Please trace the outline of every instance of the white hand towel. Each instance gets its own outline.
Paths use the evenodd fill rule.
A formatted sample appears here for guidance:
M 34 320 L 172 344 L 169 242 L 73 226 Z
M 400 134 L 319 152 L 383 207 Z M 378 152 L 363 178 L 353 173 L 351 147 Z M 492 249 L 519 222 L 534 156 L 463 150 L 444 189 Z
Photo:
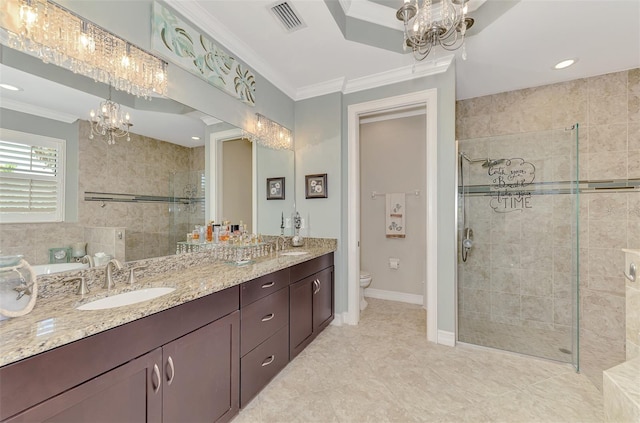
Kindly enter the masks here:
M 405 193 L 392 193 L 385 195 L 386 203 L 385 233 L 387 238 L 405 238 L 406 232 L 405 223 L 406 219 L 405 200 Z

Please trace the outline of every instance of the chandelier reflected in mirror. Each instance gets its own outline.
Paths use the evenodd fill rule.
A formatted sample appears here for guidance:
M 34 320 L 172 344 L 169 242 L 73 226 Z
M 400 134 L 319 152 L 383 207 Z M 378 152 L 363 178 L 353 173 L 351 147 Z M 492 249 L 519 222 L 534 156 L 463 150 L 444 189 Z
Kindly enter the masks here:
M 422 0 L 421 6 L 418 0 L 404 0 L 404 4 L 396 13 L 397 19 L 404 22 L 404 35 L 403 46 L 405 50 L 410 48 L 416 60 L 420 61 L 425 59 L 434 47 L 439 45 L 446 50 L 452 51 L 462 47 L 462 58 L 466 61 L 466 51 L 464 45 L 466 31 L 474 24 L 474 19 L 467 16 L 468 0 Z
M 265 147 L 278 150 L 293 150 L 293 139 L 291 130 L 256 112 L 256 119 L 254 132 L 243 131 L 243 137 L 252 142 L 255 142 Z
M 49 0 L 2 0 L 2 12 L 0 16 L 0 41 L 12 48 L 36 56 L 46 63 L 51 63 L 109 85 L 133 95 L 148 98 L 155 94 L 163 96 L 167 94 L 167 63 L 104 29 Z
M 91 132 L 88 139 L 94 139 L 96 135 L 102 137 L 107 144 L 111 145 L 115 144 L 116 139 L 126 136 L 126 140 L 130 141 L 129 128 L 134 125 L 130 121 L 130 114 L 121 110 L 121 106 L 117 103 L 111 100 L 111 87 L 109 87 L 109 98 L 101 102 L 97 112 L 93 108 L 90 112 L 90 118 Z

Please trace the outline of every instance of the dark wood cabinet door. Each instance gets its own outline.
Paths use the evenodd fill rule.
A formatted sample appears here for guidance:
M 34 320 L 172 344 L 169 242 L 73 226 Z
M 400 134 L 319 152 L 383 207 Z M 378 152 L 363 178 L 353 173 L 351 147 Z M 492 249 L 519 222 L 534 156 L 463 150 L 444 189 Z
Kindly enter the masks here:
M 312 316 L 313 304 L 313 290 L 315 277 L 313 275 L 295 283 L 290 286 L 289 302 L 290 306 L 290 319 L 289 323 L 290 331 L 290 359 L 293 359 L 298 353 L 302 351 L 311 340 L 313 335 L 313 320 Z
M 35 406 L 7 420 L 7 422 L 58 422 L 62 423 L 109 422 L 129 422 L 133 423 L 162 421 L 162 390 L 160 369 L 162 357 L 161 349 L 157 349 L 149 353 Z
M 210 422 L 229 421 L 239 411 L 239 327 L 239 312 L 237 311 L 229 315 L 205 326 L 164 346 L 162 370 L 163 378 L 163 423 L 184 422 Z
M 333 287 L 334 273 L 334 268 L 330 267 L 314 275 L 316 286 L 314 287 L 313 306 L 313 330 L 315 335 L 325 327 L 333 320 L 334 314 L 334 291 Z

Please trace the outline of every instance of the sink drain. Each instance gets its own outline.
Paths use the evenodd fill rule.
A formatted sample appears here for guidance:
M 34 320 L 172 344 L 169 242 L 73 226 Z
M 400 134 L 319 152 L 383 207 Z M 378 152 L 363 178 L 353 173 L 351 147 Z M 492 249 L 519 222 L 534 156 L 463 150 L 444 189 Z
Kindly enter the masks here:
M 572 351 L 568 349 L 564 348 L 559 348 L 559 351 L 565 354 L 572 354 Z

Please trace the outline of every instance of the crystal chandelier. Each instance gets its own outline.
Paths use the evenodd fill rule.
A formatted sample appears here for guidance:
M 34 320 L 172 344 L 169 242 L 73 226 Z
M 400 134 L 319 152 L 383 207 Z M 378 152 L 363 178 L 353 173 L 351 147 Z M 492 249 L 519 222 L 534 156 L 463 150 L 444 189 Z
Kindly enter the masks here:
M 396 18 L 404 22 L 404 34 L 403 49 L 410 48 L 416 60 L 420 61 L 426 58 L 434 46 L 439 45 L 446 50 L 453 51 L 463 46 L 462 57 L 466 61 L 466 51 L 464 47 L 464 40 L 466 32 L 474 23 L 474 19 L 467 16 L 467 0 L 442 0 L 438 3 L 431 0 L 423 0 L 421 7 L 418 0 L 404 0 L 404 5 L 396 12 Z
M 146 52 L 87 20 L 48 0 L 2 0 L 4 13 L 0 14 L 0 26 L 7 31 L 2 41 L 10 47 L 38 57 L 46 63 L 51 63 L 109 85 L 133 95 L 148 98 L 153 94 L 166 95 L 167 85 L 166 62 Z
M 130 141 L 129 129 L 132 125 L 129 113 L 122 112 L 119 104 L 111 100 L 111 88 L 110 86 L 109 98 L 101 102 L 97 113 L 92 109 L 90 113 L 91 121 L 90 120 L 91 132 L 88 139 L 93 139 L 96 135 L 101 136 L 105 139 L 108 145 L 114 145 L 116 139 L 126 136 L 127 141 Z
M 242 136 L 252 142 L 256 142 L 265 147 L 278 150 L 293 150 L 293 140 L 291 130 L 256 112 L 255 134 L 244 130 Z

